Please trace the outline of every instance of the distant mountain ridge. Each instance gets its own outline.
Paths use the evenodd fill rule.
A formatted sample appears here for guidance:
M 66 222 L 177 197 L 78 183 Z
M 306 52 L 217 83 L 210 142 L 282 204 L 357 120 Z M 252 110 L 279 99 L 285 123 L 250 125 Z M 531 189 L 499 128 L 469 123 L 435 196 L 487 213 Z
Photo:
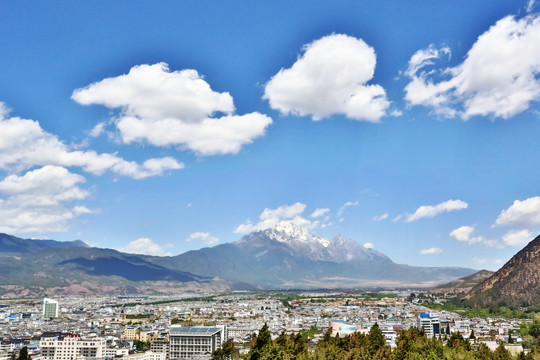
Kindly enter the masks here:
M 38 251 L 43 249 L 73 247 L 79 247 L 88 248 L 89 246 L 80 240 L 61 242 L 62 241 L 48 240 L 22 239 L 11 235 L 0 233 L 0 256 L 5 255 L 8 253 L 25 253 Z
M 419 267 L 397 264 L 378 251 L 364 247 L 354 241 L 338 236 L 331 240 L 326 239 L 318 235 L 310 234 L 307 230 L 289 223 L 270 229 L 253 232 L 232 243 L 218 245 L 214 247 L 191 251 L 169 258 L 156 257 L 149 260 L 161 265 L 195 273 L 209 277 L 218 276 L 229 281 L 242 282 L 256 285 L 262 288 L 330 288 L 432 286 L 474 273 L 474 269 L 439 267 Z
M 514 309 L 520 307 L 537 306 L 540 302 L 540 235 L 531 241 L 521 250 L 517 253 L 500 269 L 488 278 L 471 289 L 463 298 L 468 305 L 495 306 L 505 306 Z
M 304 228 L 289 224 L 281 224 L 274 228 L 251 233 L 234 242 L 187 252 L 176 256 L 154 256 L 123 253 L 115 250 L 90 247 L 81 241 L 67 242 L 44 240 L 21 239 L 10 235 L 0 234 L 0 294 L 83 293 L 99 293 L 174 292 L 189 289 L 225 290 L 230 289 L 345 288 L 380 287 L 386 288 L 432 286 L 474 273 L 472 269 L 445 267 L 419 267 L 397 264 L 385 255 L 373 249 L 365 247 L 352 240 L 339 236 L 329 240 L 319 235 L 314 235 Z

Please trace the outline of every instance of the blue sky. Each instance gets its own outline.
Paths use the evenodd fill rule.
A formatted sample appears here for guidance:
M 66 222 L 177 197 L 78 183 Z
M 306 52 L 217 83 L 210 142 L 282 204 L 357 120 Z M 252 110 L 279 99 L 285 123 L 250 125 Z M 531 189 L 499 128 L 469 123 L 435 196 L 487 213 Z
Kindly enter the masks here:
M 28 238 L 80 239 L 92 245 L 157 255 L 174 254 L 239 239 L 243 234 L 290 220 L 330 239 L 339 234 L 379 250 L 397 262 L 415 265 L 446 265 L 496 269 L 540 232 L 540 141 L 540 7 L 533 1 L 416 1 L 385 1 L 188 1 L 0 2 L 0 44 L 0 231 Z

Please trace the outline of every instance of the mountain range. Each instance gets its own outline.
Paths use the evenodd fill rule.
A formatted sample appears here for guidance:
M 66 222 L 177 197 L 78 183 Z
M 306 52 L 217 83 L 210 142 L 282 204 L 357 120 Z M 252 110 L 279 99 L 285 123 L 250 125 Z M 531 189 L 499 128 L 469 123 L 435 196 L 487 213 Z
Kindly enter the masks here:
M 417 267 L 395 263 L 384 254 L 341 236 L 329 240 L 290 223 L 283 223 L 271 229 L 253 232 L 234 242 L 187 252 L 176 256 L 153 256 L 123 253 L 116 250 L 90 247 L 81 241 L 63 242 L 44 240 L 21 239 L 7 234 L 0 234 L 0 294 L 15 295 L 40 295 L 44 294 L 97 293 L 177 292 L 189 290 L 266 289 L 308 288 L 427 287 L 446 282 L 474 273 L 473 269 L 450 267 Z

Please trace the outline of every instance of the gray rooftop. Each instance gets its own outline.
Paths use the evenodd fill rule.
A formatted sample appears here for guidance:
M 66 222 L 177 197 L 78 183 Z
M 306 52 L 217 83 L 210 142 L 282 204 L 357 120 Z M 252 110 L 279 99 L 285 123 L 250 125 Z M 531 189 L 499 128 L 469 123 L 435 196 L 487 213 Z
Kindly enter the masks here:
M 193 326 L 191 327 L 171 327 L 170 331 L 170 335 L 196 335 L 209 336 L 215 334 L 223 329 L 217 327 L 197 326 Z

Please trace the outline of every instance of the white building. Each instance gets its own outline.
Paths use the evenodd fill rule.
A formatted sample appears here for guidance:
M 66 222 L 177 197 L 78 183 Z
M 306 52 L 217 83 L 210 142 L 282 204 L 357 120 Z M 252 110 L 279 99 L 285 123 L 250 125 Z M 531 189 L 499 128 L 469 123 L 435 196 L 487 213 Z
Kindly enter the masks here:
M 43 317 L 49 319 L 58 317 L 59 309 L 59 303 L 56 301 L 52 299 L 46 298 L 44 298 L 43 303 Z
M 211 355 L 216 349 L 221 348 L 222 343 L 227 339 L 225 326 L 216 326 L 212 327 L 204 326 L 195 326 L 191 327 L 171 326 L 169 337 L 170 342 L 169 351 L 169 360 L 186 359 L 209 359 Z
M 123 360 L 166 360 L 166 353 L 147 351 L 143 353 L 138 353 L 122 357 Z
M 44 360 L 73 360 L 81 356 L 88 358 L 101 358 L 105 357 L 106 341 L 104 338 L 82 338 L 77 335 L 65 337 L 63 339 L 53 338 L 42 338 L 40 341 L 40 347 L 42 358 Z
M 439 318 L 438 314 L 432 313 L 420 313 L 417 319 L 417 326 L 419 329 L 423 329 L 428 338 L 431 338 L 435 336 L 440 336 L 440 327 Z

